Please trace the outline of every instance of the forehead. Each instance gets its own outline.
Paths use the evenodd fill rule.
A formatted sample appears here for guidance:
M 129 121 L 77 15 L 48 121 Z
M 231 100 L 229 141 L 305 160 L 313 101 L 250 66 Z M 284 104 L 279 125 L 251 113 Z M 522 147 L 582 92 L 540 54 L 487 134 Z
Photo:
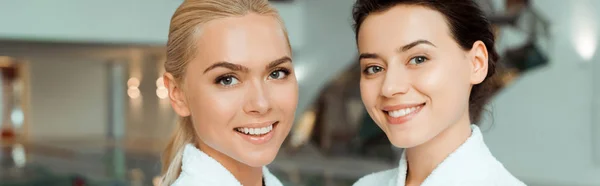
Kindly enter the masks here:
M 243 16 L 224 18 L 211 21 L 206 24 L 202 25 L 198 33 L 197 42 L 197 53 L 195 62 L 200 63 L 199 66 L 207 66 L 220 61 L 224 61 L 244 65 L 251 68 L 252 64 L 261 63 L 268 63 L 273 60 L 290 55 L 290 50 L 287 40 L 280 23 L 277 18 L 267 15 L 248 14 Z
M 415 5 L 398 5 L 383 12 L 372 13 L 364 20 L 359 31 L 358 40 L 359 50 L 368 49 L 376 49 L 382 46 L 383 43 L 393 44 L 395 48 L 397 46 L 407 44 L 419 39 L 428 40 L 434 43 L 438 43 L 452 38 L 444 15 L 437 11 L 426 7 Z

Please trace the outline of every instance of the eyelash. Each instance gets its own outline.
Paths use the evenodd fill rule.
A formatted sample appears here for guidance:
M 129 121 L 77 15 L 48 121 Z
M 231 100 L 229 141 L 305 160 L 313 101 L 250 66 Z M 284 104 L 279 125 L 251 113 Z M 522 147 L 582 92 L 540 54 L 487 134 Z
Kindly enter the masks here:
M 370 65 L 372 66 L 368 66 L 363 70 L 363 74 L 368 75 L 372 75 L 379 72 L 384 70 L 383 67 L 375 65 Z M 380 68 L 381 70 L 377 72 L 372 73 L 368 72 L 371 68 Z
M 424 63 L 430 60 L 429 59 L 429 58 L 425 56 L 421 55 L 422 56 L 416 56 L 410 59 L 408 63 L 410 63 L 412 61 L 417 59 L 418 58 L 423 58 L 423 62 L 422 62 L 418 64 L 414 64 L 414 65 L 418 65 L 422 63 Z
M 277 72 L 280 71 L 284 73 L 285 77 L 281 78 L 282 79 L 287 79 L 287 78 L 291 73 L 291 71 L 289 69 L 281 67 L 275 69 L 269 73 L 269 77 L 273 72 Z
M 229 87 L 234 86 L 236 85 L 224 85 L 220 83 L 228 78 L 232 78 L 237 80 L 238 78 L 233 74 L 225 74 L 223 75 L 222 75 L 216 78 L 214 82 L 215 84 L 220 85 L 225 87 Z
M 368 66 L 363 70 L 363 74 L 368 75 L 372 75 L 376 73 L 378 73 L 386 69 L 383 68 L 383 67 L 375 65 L 370 65 L 372 66 Z M 429 58 L 425 56 L 415 56 L 409 60 L 408 64 L 413 65 L 419 65 L 428 61 L 429 61 Z M 423 62 L 416 64 L 410 64 L 411 62 L 412 61 L 417 59 L 418 58 L 423 58 Z M 371 68 L 380 68 L 380 70 L 372 73 L 368 72 Z
M 228 78 L 233 78 L 239 81 L 239 77 L 238 79 L 234 74 L 225 74 L 220 76 L 215 79 L 214 83 L 220 85 L 227 87 L 236 86 L 234 85 L 223 85 L 220 83 Z M 280 71 L 284 73 L 285 77 L 279 79 L 286 79 L 291 73 L 291 71 L 290 70 L 286 68 L 281 67 L 275 69 L 268 74 L 268 78 L 273 72 L 277 72 Z M 278 80 L 278 79 L 274 79 L 274 80 Z

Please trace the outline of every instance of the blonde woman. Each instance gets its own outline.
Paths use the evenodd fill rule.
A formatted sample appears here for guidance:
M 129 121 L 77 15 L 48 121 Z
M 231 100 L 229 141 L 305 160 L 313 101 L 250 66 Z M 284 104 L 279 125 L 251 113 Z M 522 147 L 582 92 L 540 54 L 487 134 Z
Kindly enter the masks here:
M 216 185 L 275 186 L 282 185 L 279 180 L 270 173 L 265 166 L 274 159 L 292 124 L 298 98 L 298 89 L 291 58 L 291 50 L 284 26 L 276 10 L 268 4 L 267 0 L 187 0 L 177 9 L 172 18 L 167 46 L 167 59 L 165 66 L 164 82 L 169 91 L 170 102 L 175 112 L 181 117 L 174 134 L 163 156 L 163 178 L 160 185 L 186 186 L 191 185 Z

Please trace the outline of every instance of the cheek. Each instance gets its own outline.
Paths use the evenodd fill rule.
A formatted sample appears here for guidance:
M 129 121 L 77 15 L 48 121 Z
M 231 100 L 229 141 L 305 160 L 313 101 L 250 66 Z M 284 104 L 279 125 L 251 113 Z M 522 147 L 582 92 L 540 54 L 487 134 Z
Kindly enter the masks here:
M 453 60 L 449 59 L 448 61 L 433 61 L 422 68 L 417 71 L 415 80 L 417 88 L 421 90 L 425 93 L 434 94 L 429 96 L 435 96 L 438 94 L 442 94 L 453 93 L 466 87 L 469 88 L 469 68 L 468 63 L 463 60 Z
M 438 92 L 443 91 L 449 82 L 453 82 L 457 77 L 452 75 L 452 69 L 445 69 L 443 65 L 439 65 L 435 64 L 430 66 L 430 68 L 426 68 L 422 70 L 418 71 L 417 76 L 415 79 L 416 88 L 426 94 L 434 94 Z M 429 95 L 430 97 L 436 95 Z
M 215 87 L 203 86 L 204 87 L 199 87 L 193 90 L 188 98 L 189 100 L 189 104 L 192 117 L 200 133 L 205 133 L 219 131 L 223 129 L 229 130 L 231 126 L 231 122 L 235 115 L 241 108 L 241 99 L 240 95 L 244 95 L 237 92 L 241 90 L 228 90 L 216 89 Z
M 361 98 L 365 106 L 369 110 L 376 106 L 376 103 L 379 95 L 380 95 L 379 91 L 381 90 L 381 83 L 377 80 L 379 79 L 367 79 L 361 78 L 360 85 Z
M 271 98 L 271 103 L 274 108 L 280 109 L 283 113 L 285 117 L 292 117 L 290 118 L 284 118 L 289 120 L 293 120 L 293 115 L 296 109 L 298 101 L 298 86 L 296 80 L 290 80 L 287 82 L 283 82 L 279 84 L 273 84 L 269 86 L 269 90 L 268 94 Z
M 456 108 L 468 103 L 469 90 L 470 84 L 469 85 L 468 67 L 466 68 L 458 62 L 449 61 L 445 62 L 439 62 L 439 61 L 431 64 L 417 73 L 417 77 L 415 79 L 415 88 L 429 99 L 431 105 L 434 111 L 438 110 L 441 112 L 452 110 L 462 111 Z

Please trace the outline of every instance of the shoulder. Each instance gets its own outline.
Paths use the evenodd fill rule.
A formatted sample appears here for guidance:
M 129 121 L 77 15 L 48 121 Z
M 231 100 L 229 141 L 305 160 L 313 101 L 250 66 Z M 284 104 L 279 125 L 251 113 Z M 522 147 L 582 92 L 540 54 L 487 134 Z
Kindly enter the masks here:
M 473 133 L 470 146 L 465 150 L 465 153 L 453 166 L 467 169 L 465 176 L 464 181 L 472 182 L 478 184 L 468 184 L 471 185 L 475 185 L 480 184 L 489 185 L 524 186 L 525 184 L 511 174 L 499 160 L 492 154 L 484 140 L 481 131 L 477 126 L 473 125 L 472 127 Z
M 472 183 L 463 183 L 469 185 L 478 185 L 485 184 L 483 185 L 516 186 L 524 186 L 526 185 L 508 171 L 501 162 L 492 157 L 490 157 L 487 161 L 483 162 L 477 162 L 482 166 L 477 169 L 473 169 L 469 177 L 472 177 L 469 179 L 465 179 L 465 181 L 474 182 Z
M 355 183 L 354 182 L 353 186 L 360 186 L 387 185 L 395 185 L 398 174 L 398 168 L 394 168 L 396 169 L 391 169 L 374 173 L 372 173 L 361 178 Z
M 500 162 L 496 162 L 495 164 L 487 176 L 489 179 L 491 181 L 498 185 L 517 186 L 524 186 L 526 185 L 508 171 Z
M 510 177 L 504 176 L 493 176 L 491 177 L 483 178 L 479 178 L 464 180 L 457 182 L 457 185 L 464 186 L 478 186 L 482 185 L 493 186 L 525 186 L 527 185 L 516 178 L 511 176 Z
M 526 185 L 514 176 L 498 162 L 472 162 L 477 164 L 477 166 L 469 166 L 467 162 L 464 167 L 453 167 L 451 172 L 449 168 L 442 172 L 432 173 L 431 178 L 428 185 L 442 185 L 465 186 L 483 186 L 481 185 L 490 186 L 524 186 Z
M 265 181 L 265 185 L 268 186 L 283 186 L 283 185 L 277 177 L 270 172 L 266 166 L 264 166 L 263 169 L 263 176 Z
M 515 177 L 506 169 L 502 163 L 495 158 L 485 143 L 481 132 L 477 126 L 473 125 L 472 128 L 472 135 L 467 140 L 467 141 L 451 154 L 435 169 L 427 180 L 430 185 L 450 185 L 473 186 L 479 185 L 500 186 L 521 186 L 525 185 Z

